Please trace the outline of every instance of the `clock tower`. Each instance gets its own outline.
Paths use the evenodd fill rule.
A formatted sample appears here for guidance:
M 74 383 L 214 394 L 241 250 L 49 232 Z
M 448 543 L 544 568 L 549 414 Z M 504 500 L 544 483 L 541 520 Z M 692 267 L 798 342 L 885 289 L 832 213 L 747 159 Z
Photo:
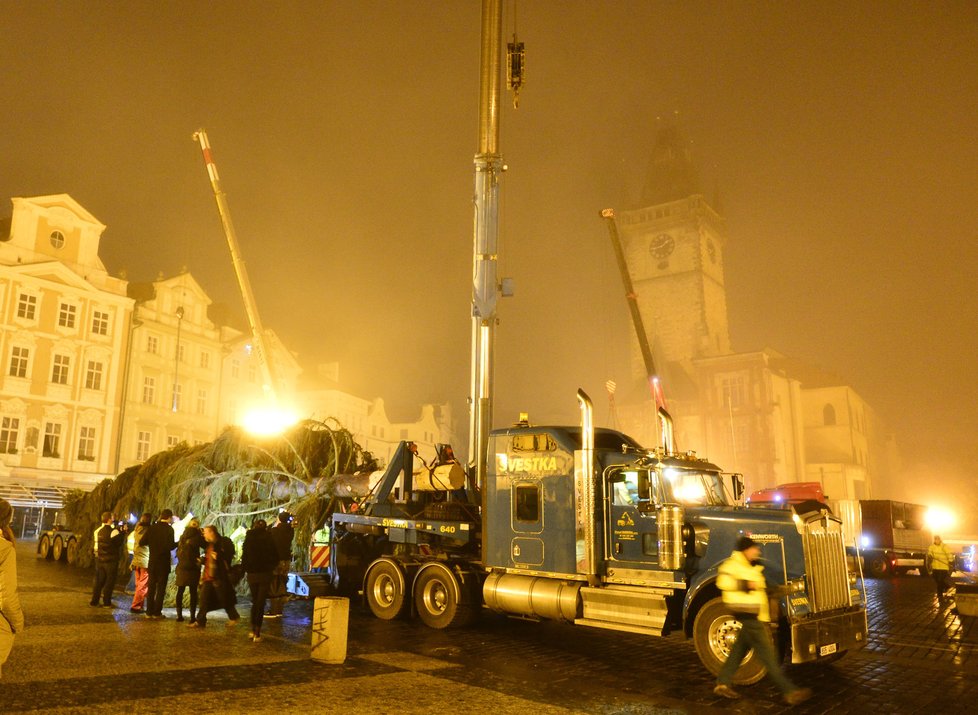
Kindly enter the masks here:
M 730 354 L 730 345 L 723 268 L 723 253 L 726 241 L 725 221 L 702 195 L 697 174 L 691 158 L 688 143 L 678 127 L 665 127 L 658 131 L 647 182 L 642 197 L 642 208 L 620 212 L 619 223 L 625 253 L 641 312 L 658 356 L 668 363 L 679 363 L 689 371 L 692 359 Z

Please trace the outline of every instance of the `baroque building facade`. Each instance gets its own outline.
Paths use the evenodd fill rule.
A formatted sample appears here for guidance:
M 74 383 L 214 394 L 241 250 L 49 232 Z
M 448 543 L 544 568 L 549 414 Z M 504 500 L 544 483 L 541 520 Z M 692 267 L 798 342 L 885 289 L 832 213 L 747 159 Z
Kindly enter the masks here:
M 114 472 L 123 365 L 119 357 L 124 353 L 133 302 L 127 295 L 125 281 L 110 276 L 99 258 L 99 243 L 105 226 L 66 194 L 31 198 L 14 198 L 9 235 L 0 240 L 0 343 L 3 371 L 0 377 L 0 478 L 41 487 L 89 487 Z

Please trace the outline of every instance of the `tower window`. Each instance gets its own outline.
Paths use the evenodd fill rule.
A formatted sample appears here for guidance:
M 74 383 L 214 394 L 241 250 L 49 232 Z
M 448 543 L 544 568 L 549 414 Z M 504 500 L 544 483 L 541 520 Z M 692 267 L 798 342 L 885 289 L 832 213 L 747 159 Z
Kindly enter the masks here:
M 830 404 L 826 404 L 823 409 L 823 424 L 826 426 L 833 426 L 837 424 L 836 413 L 834 406 Z

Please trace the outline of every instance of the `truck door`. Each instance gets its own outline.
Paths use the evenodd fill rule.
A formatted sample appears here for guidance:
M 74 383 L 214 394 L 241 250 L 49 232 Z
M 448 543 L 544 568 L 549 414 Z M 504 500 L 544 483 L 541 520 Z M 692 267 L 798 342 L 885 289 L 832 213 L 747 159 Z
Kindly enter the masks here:
M 657 515 L 654 496 L 658 477 L 654 471 L 623 468 L 617 468 L 607 474 L 605 489 L 605 499 L 608 522 L 606 526 L 608 559 L 613 561 L 652 565 L 658 563 L 658 548 Z

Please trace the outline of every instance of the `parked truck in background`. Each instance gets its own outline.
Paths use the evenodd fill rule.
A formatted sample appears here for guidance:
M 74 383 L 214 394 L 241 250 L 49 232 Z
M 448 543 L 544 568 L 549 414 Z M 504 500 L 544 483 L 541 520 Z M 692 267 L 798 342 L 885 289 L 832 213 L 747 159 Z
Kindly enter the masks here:
M 859 560 L 868 575 L 878 578 L 902 575 L 916 569 L 920 575 L 926 575 L 926 554 L 933 537 L 926 525 L 927 506 L 890 500 L 834 500 L 826 498 L 819 483 L 815 482 L 785 484 L 753 492 L 746 501 L 749 506 L 788 509 L 820 503 L 833 512 L 842 522 L 846 548 L 851 558 Z
M 444 457 L 417 470 L 411 445 L 402 442 L 389 466 L 367 496 L 332 514 L 330 569 L 334 587 L 347 592 L 362 592 L 371 611 L 382 620 L 414 615 L 431 628 L 443 628 L 466 623 L 484 608 L 516 618 L 554 621 L 661 637 L 678 631 L 692 638 L 703 664 L 715 674 L 726 659 L 740 625 L 723 604 L 716 584 L 717 568 L 745 533 L 761 544 L 769 583 L 776 585 L 778 607 L 773 616 L 778 638 L 794 663 L 831 660 L 865 644 L 867 626 L 864 596 L 847 567 L 841 520 L 824 511 L 753 509 L 734 506 L 720 468 L 690 452 L 676 453 L 665 447 L 647 450 L 619 431 L 593 428 L 590 399 L 581 391 L 582 426 L 535 426 L 525 420 L 490 434 L 488 475 L 484 485 L 474 484 L 460 464 Z M 746 659 L 734 682 L 755 683 L 765 672 L 755 657 Z M 743 489 L 740 476 L 727 477 L 736 489 Z
M 836 511 L 843 520 L 847 533 L 853 534 L 853 547 L 857 547 L 868 574 L 877 578 L 901 575 L 916 569 L 920 575 L 926 575 L 926 554 L 933 537 L 925 522 L 927 506 L 905 502 L 886 500 L 840 500 L 837 504 Z

